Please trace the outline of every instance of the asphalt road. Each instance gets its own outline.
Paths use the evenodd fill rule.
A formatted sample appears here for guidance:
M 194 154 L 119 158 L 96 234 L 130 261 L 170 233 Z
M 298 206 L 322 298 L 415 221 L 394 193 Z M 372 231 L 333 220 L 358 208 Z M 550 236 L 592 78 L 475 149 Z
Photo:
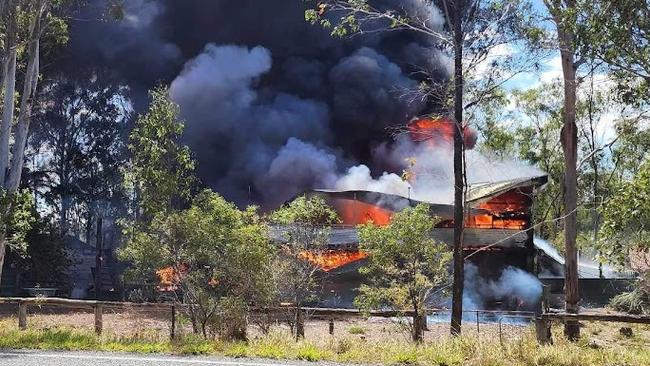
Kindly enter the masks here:
M 162 355 L 145 355 L 110 353 L 78 352 L 21 351 L 0 351 L 0 366 L 88 366 L 149 366 L 153 365 L 168 366 L 176 365 L 183 366 L 278 366 L 282 365 L 299 366 L 314 365 L 319 366 L 320 363 L 310 363 L 295 361 L 284 361 L 249 359 L 238 359 L 170 356 Z

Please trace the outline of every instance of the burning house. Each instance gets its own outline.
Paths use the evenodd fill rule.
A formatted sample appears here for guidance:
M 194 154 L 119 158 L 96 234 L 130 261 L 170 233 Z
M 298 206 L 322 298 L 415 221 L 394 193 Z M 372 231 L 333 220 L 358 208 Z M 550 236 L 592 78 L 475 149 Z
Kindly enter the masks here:
M 475 182 L 471 184 L 467 193 L 467 206 L 463 246 L 468 265 L 482 281 L 498 281 L 506 269 L 514 269 L 531 274 L 539 273 L 532 221 L 535 193 L 547 183 L 547 175 L 539 174 L 499 181 Z M 339 214 L 340 224 L 332 228 L 327 249 L 304 253 L 303 258 L 319 266 L 329 279 L 325 291 L 336 299 L 325 301 L 331 305 L 341 306 L 350 305 L 356 288 L 363 281 L 357 270 L 369 256 L 359 249 L 357 226 L 371 222 L 377 225 L 388 225 L 393 215 L 403 209 L 423 203 L 428 205 L 430 212 L 438 221 L 432 234 L 433 238 L 450 246 L 453 244 L 453 203 L 438 203 L 414 192 L 412 197 L 410 185 L 406 194 L 369 189 L 319 189 L 308 191 L 304 195 L 321 197 Z M 435 152 L 445 148 L 452 140 L 454 124 L 444 119 L 432 120 L 417 120 L 408 125 L 408 137 L 412 146 L 424 146 L 426 151 Z M 496 308 L 521 308 L 521 301 L 508 298 L 509 290 L 494 295 L 482 296 L 481 306 Z M 468 148 L 473 147 L 476 137 L 472 130 L 466 129 L 465 142 Z M 423 175 L 422 171 L 417 171 L 409 177 Z

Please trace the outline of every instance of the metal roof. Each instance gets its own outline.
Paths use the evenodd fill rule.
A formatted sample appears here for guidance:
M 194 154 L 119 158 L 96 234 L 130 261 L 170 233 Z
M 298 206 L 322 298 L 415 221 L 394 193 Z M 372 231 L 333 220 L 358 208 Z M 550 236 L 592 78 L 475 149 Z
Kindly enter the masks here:
M 318 193 L 331 194 L 341 198 L 360 199 L 394 211 L 398 211 L 409 206 L 415 206 L 421 203 L 427 203 L 431 208 L 433 214 L 442 218 L 453 218 L 453 204 L 443 204 L 426 201 L 415 200 L 410 198 L 399 195 L 373 191 L 358 190 L 315 189 L 305 194 Z M 482 182 L 470 184 L 467 195 L 467 201 L 474 206 L 513 189 L 522 188 L 542 188 L 548 181 L 548 175 L 541 175 L 494 182 Z M 481 209 L 475 209 L 471 214 L 484 214 L 489 212 Z
M 544 186 L 548 181 L 548 175 L 540 175 L 542 176 L 537 176 L 514 179 L 495 182 L 490 182 L 474 183 L 470 185 L 467 195 L 467 201 L 471 203 L 480 203 L 493 197 L 514 189 L 523 188 L 539 188 Z
M 341 191 L 322 189 L 316 189 L 306 193 L 309 194 L 324 194 L 331 195 L 336 198 L 359 200 L 396 212 L 400 211 L 407 207 L 413 207 L 423 203 L 429 206 L 431 214 L 442 219 L 452 219 L 454 215 L 454 206 L 451 204 L 443 204 L 411 199 L 397 195 L 373 191 L 355 190 L 345 190 Z M 489 214 L 488 210 L 476 208 L 471 208 L 470 214 L 475 215 Z

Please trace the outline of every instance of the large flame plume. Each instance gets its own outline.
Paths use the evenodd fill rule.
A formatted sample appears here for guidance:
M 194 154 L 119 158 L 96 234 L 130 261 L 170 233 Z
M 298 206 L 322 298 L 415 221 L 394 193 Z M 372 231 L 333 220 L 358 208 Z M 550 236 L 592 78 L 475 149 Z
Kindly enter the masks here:
M 446 117 L 438 118 L 425 118 L 413 120 L 408 125 L 409 133 L 412 141 L 417 142 L 424 142 L 434 147 L 443 146 L 453 146 L 456 125 L 454 121 Z M 477 140 L 477 134 L 471 127 L 463 126 L 464 144 L 466 149 L 473 149 Z

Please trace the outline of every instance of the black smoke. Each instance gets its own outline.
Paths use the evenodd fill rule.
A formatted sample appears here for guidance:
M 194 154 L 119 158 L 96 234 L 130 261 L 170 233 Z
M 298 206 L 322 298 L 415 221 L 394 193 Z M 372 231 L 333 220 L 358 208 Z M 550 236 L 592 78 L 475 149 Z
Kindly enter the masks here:
M 146 109 L 146 90 L 159 83 L 170 84 L 172 97 L 179 104 L 186 123 L 185 138 L 197 158 L 199 175 L 203 182 L 239 204 L 256 203 L 270 207 L 305 189 L 332 185 L 340 173 L 353 164 L 372 162 L 372 150 L 391 137 L 387 127 L 400 125 L 431 108 L 417 91 L 425 69 L 427 76 L 443 79 L 449 75 L 446 60 L 432 39 L 406 32 L 377 32 L 343 39 L 332 37 L 327 30 L 304 21 L 305 2 L 300 0 L 183 0 L 127 0 L 118 10 L 110 5 L 115 1 L 91 0 L 76 16 L 71 26 L 71 38 L 68 46 L 54 67 L 69 72 L 83 68 L 109 69 L 131 87 L 136 110 Z M 440 14 L 424 0 L 382 0 L 383 5 L 396 5 L 427 18 L 431 27 L 441 27 Z

